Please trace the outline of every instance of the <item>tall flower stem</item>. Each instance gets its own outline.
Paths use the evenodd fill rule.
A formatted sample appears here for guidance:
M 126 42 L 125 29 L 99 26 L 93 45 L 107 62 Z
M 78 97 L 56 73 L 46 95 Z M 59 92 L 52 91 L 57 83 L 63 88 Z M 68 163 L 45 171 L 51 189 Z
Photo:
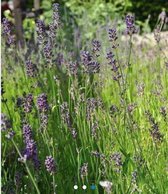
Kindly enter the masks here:
M 36 183 L 34 179 L 28 166 L 26 162 L 26 160 L 24 163 L 27 171 L 32 182 L 37 192 L 37 194 L 40 194 L 40 192 Z M 22 157 L 22 156 L 18 148 L 18 147 L 13 139 L 11 140 L 14 146 L 20 157 L 21 159 Z

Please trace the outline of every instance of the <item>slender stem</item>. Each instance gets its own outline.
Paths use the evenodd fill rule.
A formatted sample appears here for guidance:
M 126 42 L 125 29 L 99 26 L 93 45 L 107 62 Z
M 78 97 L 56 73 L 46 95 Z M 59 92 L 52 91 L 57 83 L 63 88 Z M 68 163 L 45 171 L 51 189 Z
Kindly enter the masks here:
M 37 194 L 40 194 L 40 192 L 36 183 L 32 175 L 26 162 L 26 160 L 24 163 L 27 171 L 32 182 L 37 192 Z M 14 140 L 12 138 L 12 142 L 20 157 L 22 158 L 22 156 Z

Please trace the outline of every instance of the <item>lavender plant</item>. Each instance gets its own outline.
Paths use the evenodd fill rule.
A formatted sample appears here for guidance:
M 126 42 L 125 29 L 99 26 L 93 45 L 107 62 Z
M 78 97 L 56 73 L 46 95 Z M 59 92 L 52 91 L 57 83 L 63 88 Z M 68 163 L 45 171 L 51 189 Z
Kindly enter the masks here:
M 68 45 L 63 45 L 58 38 L 62 26 L 58 3 L 54 4 L 52 19 L 48 27 L 42 20 L 37 20 L 36 27 L 37 39 L 31 53 L 28 52 L 28 48 L 16 52 L 11 46 L 10 51 L 16 54 L 3 55 L 4 66 L 2 70 L 3 80 L 1 85 L 2 103 L 1 126 L 2 136 L 2 192 L 7 193 L 44 193 L 48 194 L 53 193 L 74 193 L 74 185 L 78 185 L 79 193 L 82 193 L 82 186 L 86 184 L 86 193 L 91 194 L 90 185 L 94 182 L 96 186 L 95 193 L 118 193 L 156 193 L 160 194 L 168 192 L 167 181 L 167 131 L 168 77 L 165 64 L 166 56 L 157 50 L 162 44 L 161 31 L 166 22 L 165 12 L 159 16 L 159 26 L 155 32 L 156 46 L 157 52 L 153 54 L 153 60 L 146 60 L 146 51 L 141 44 L 142 50 L 139 56 L 134 56 L 137 46 L 133 44 L 133 39 L 137 29 L 134 15 L 128 14 L 125 18 L 125 34 L 126 42 L 122 41 L 120 35 L 121 33 L 116 24 L 109 28 L 108 33 L 102 37 L 97 35 L 92 41 L 78 48 L 74 47 L 74 51 L 68 49 Z M 9 42 L 12 32 L 8 20 L 3 20 L 3 38 L 8 42 L 4 45 L 7 51 L 8 45 L 14 43 L 12 38 Z M 11 72 L 10 66 L 14 66 Z

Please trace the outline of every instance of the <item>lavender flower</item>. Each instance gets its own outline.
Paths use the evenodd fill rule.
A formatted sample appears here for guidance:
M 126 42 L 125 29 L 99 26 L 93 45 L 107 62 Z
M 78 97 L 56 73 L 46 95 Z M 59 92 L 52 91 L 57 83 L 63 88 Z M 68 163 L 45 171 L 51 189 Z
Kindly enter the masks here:
M 88 73 L 98 73 L 100 70 L 100 64 L 98 62 L 94 61 L 93 60 L 93 56 L 87 51 L 82 51 L 81 54 L 82 63 L 83 63 L 85 71 Z
M 51 64 L 52 62 L 52 46 L 50 41 L 48 40 L 43 49 L 43 53 L 45 58 L 47 62 Z
M 46 168 L 47 171 L 52 174 L 55 173 L 56 169 L 56 165 L 53 157 L 51 156 L 47 156 L 45 160 L 45 164 Z
M 137 30 L 135 26 L 135 17 L 132 15 L 128 14 L 125 19 L 126 25 L 126 33 L 131 36 L 132 34 L 137 33 Z
M 107 194 L 111 194 L 112 192 L 112 186 L 113 186 L 112 182 L 105 180 L 107 181 L 100 181 L 99 184 L 104 188 L 107 193 Z
M 37 99 L 37 105 L 40 112 L 47 112 L 49 109 L 48 100 L 47 99 L 47 95 L 43 93 L 39 95 Z
M 26 95 L 23 101 L 23 106 L 24 110 L 26 113 L 30 113 L 32 110 L 34 102 L 33 101 L 33 95 L 32 94 L 28 94 L 27 97 Z
M 116 42 L 118 38 L 116 30 L 116 28 L 112 28 L 108 30 L 109 40 L 112 44 L 112 48 L 116 49 L 118 47 L 118 43 Z
M 160 109 L 160 112 L 166 122 L 167 113 L 167 110 L 165 106 L 164 108 L 163 105 Z
M 106 58 L 108 59 L 109 63 L 108 63 L 111 67 L 111 69 L 113 73 L 113 78 L 115 81 L 119 81 L 119 80 L 121 77 L 121 75 L 119 71 L 119 66 L 116 65 L 116 60 L 114 55 L 111 51 L 107 53 L 107 57 Z
M 44 42 L 46 34 L 45 30 L 46 30 L 45 24 L 44 21 L 40 20 L 37 20 L 36 27 L 37 37 L 39 44 L 45 43 Z
M 91 134 L 93 138 L 97 138 L 97 130 L 99 126 L 98 127 L 98 122 L 97 121 L 93 123 L 92 122 L 91 130 Z
M 58 53 L 56 59 L 55 58 L 56 64 L 57 66 L 61 66 L 62 65 L 64 61 L 64 57 L 62 53 Z
M 65 102 L 61 105 L 60 109 L 61 107 L 61 116 L 63 120 L 64 123 L 67 124 L 68 127 L 71 127 L 70 116 L 70 115 L 67 102 Z
M 41 120 L 40 125 L 40 130 L 42 131 L 46 129 L 48 124 L 48 115 L 44 113 L 41 113 L 40 116 L 40 122 Z
M 114 161 L 116 169 L 116 172 L 120 172 L 121 171 L 122 163 L 123 165 L 122 161 L 121 154 L 117 152 L 112 155 L 110 156 L 112 157 L 110 157 L 112 161 Z
M 26 70 L 27 76 L 31 77 L 35 77 L 37 73 L 37 68 L 35 64 L 33 64 L 31 60 L 27 60 L 26 63 Z
M 84 65 L 88 65 L 92 60 L 93 56 L 92 58 L 92 54 L 91 56 L 90 53 L 87 51 L 82 51 L 81 54 L 81 58 Z
M 100 56 L 99 52 L 101 47 L 101 43 L 97 40 L 93 40 L 92 42 L 93 50 L 92 48 L 93 53 L 97 56 L 96 57 Z
M 69 65 L 69 71 L 71 75 L 77 75 L 78 68 L 78 64 L 75 62 L 70 62 Z
M 25 142 L 28 142 L 32 137 L 32 129 L 30 125 L 28 124 L 24 124 L 23 127 L 23 137 Z
M 11 33 L 11 26 L 9 20 L 7 18 L 3 18 L 2 23 L 2 29 L 3 29 L 2 33 L 4 36 L 6 40 L 6 42 L 9 46 L 10 45 L 14 44 L 15 40 L 14 42 L 14 37 Z
M 53 6 L 53 22 L 56 27 L 58 27 L 60 25 L 60 21 L 59 10 L 59 4 L 58 3 L 54 3 Z
M 81 167 L 80 172 L 81 178 L 83 178 L 87 176 L 88 174 L 88 163 L 84 163 Z
M 8 140 L 10 140 L 14 137 L 15 133 L 13 130 L 10 130 L 10 132 L 9 130 L 5 136 Z
M 55 38 L 56 34 L 56 31 L 60 25 L 60 21 L 59 10 L 59 4 L 58 3 L 54 3 L 53 6 L 53 14 L 52 19 L 53 19 L 52 23 L 49 24 L 49 33 L 48 34 L 50 38 L 51 36 L 51 39 Z
M 150 112 L 148 111 L 146 111 L 146 115 L 148 116 L 149 121 L 151 125 L 151 129 L 149 130 L 152 137 L 155 143 L 156 142 L 161 142 L 163 138 L 163 136 L 160 132 L 159 125 L 158 124 L 152 116 Z
M 75 128 L 71 128 L 71 133 L 73 138 L 76 139 L 77 135 L 77 132 Z
M 26 153 L 24 154 L 26 154 L 28 159 L 34 157 L 32 156 L 37 155 L 37 149 L 36 142 L 32 139 L 28 139 L 26 143 Z
M 12 127 L 12 126 L 11 122 L 5 114 L 1 113 L 1 129 L 2 131 L 6 131 Z

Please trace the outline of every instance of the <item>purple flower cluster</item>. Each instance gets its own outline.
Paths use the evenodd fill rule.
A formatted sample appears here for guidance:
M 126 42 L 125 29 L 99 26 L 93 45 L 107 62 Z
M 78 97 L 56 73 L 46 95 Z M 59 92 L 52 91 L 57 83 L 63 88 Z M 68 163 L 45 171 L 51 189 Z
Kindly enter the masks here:
M 32 130 L 30 125 L 28 124 L 24 124 L 23 127 L 23 138 L 25 142 L 26 142 L 31 139 L 32 139 Z
M 49 37 L 53 38 L 51 39 L 55 38 L 56 34 L 56 30 L 57 30 L 60 24 L 59 8 L 59 4 L 58 3 L 54 3 L 53 6 L 53 14 L 52 19 L 53 19 L 52 23 L 49 24 L 49 34 L 48 32 Z
M 46 35 L 46 28 L 45 24 L 43 20 L 38 19 L 36 25 L 37 38 L 39 43 L 40 44 L 44 43 L 44 42 Z
M 151 125 L 151 129 L 149 130 L 152 137 L 154 141 L 155 142 L 161 142 L 163 140 L 163 136 L 160 132 L 159 125 L 158 124 L 153 117 L 149 111 L 146 111 L 146 115 L 148 116 L 149 121 Z
M 69 127 L 71 127 L 70 115 L 68 106 L 67 102 L 65 102 L 60 106 L 61 110 L 61 116 L 64 123 Z
M 3 32 L 2 33 L 4 36 L 6 40 L 6 42 L 9 46 L 10 45 L 14 44 L 15 40 L 14 41 L 14 37 L 11 33 L 11 25 L 8 19 L 7 18 L 3 18 L 2 22 L 2 26 Z
M 115 49 L 118 47 L 118 43 L 116 42 L 118 38 L 116 28 L 112 28 L 108 30 L 109 40 L 112 44 L 112 48 Z
M 88 174 L 88 163 L 84 163 L 81 167 L 80 169 L 80 173 L 81 177 L 82 178 L 86 177 Z
M 43 53 L 46 60 L 50 65 L 52 62 L 52 44 L 50 40 L 48 40 L 45 44 L 44 48 L 43 49 Z
M 75 62 L 70 62 L 69 65 L 69 69 L 70 75 L 77 75 L 78 68 L 78 64 Z
M 37 106 L 39 111 L 42 112 L 47 112 L 49 109 L 48 101 L 47 96 L 45 93 L 43 93 L 39 95 L 37 99 Z
M 15 132 L 11 129 L 12 127 L 12 123 L 11 122 L 5 114 L 1 113 L 1 129 L 3 132 L 7 132 L 6 133 L 5 137 L 10 140 L 11 139 L 12 139 L 15 134 Z
M 1 129 L 2 131 L 6 131 L 12 127 L 11 122 L 7 117 L 5 114 L 1 113 Z
M 85 71 L 88 73 L 98 73 L 100 70 L 100 64 L 96 61 L 92 60 L 93 58 L 93 56 L 87 51 L 82 51 L 81 54 L 82 63 L 83 63 Z
M 126 33 L 131 36 L 132 34 L 137 33 L 137 30 L 135 26 L 135 17 L 133 15 L 129 14 L 125 17 L 126 27 Z
M 123 165 L 122 161 L 122 158 L 120 153 L 116 152 L 117 153 L 112 154 L 110 158 L 111 158 L 112 161 L 114 161 L 116 169 L 116 172 L 120 172 L 121 171 L 122 163 Z
M 100 41 L 96 40 L 93 40 L 92 42 L 93 50 L 92 48 L 93 53 L 97 56 L 95 57 L 99 57 L 101 55 L 99 53 L 101 48 L 101 44 Z
M 35 141 L 33 140 L 32 135 L 32 129 L 30 125 L 28 124 L 24 124 L 23 127 L 23 138 L 25 143 L 24 158 L 29 159 L 27 160 L 32 160 L 34 164 L 35 168 L 35 169 L 39 169 L 40 165 L 40 163 L 38 159 L 37 146 Z
M 113 73 L 113 78 L 116 82 L 117 81 L 121 78 L 121 75 L 119 71 L 119 65 L 118 67 L 117 62 L 113 53 L 110 51 L 109 53 L 108 51 L 106 58 L 109 62 L 108 63 L 111 67 L 111 69 Z
M 47 171 L 52 174 L 56 172 L 56 165 L 53 157 L 51 156 L 47 156 L 45 160 L 45 164 L 46 168 Z
M 91 121 L 92 115 L 93 115 L 95 110 L 97 109 L 95 108 L 102 107 L 102 101 L 98 99 L 92 98 L 88 98 L 86 102 L 86 117 L 88 121 Z
M 33 64 L 31 60 L 27 60 L 25 66 L 26 64 L 26 72 L 28 77 L 35 77 L 37 73 L 37 68 L 35 64 Z
M 25 96 L 23 100 L 23 108 L 25 113 L 30 113 L 32 110 L 34 102 L 33 101 L 33 95 L 31 94 L 29 94 Z
M 47 129 L 48 121 L 48 114 L 44 113 L 41 113 L 40 116 L 40 131 L 42 131 L 46 129 Z

